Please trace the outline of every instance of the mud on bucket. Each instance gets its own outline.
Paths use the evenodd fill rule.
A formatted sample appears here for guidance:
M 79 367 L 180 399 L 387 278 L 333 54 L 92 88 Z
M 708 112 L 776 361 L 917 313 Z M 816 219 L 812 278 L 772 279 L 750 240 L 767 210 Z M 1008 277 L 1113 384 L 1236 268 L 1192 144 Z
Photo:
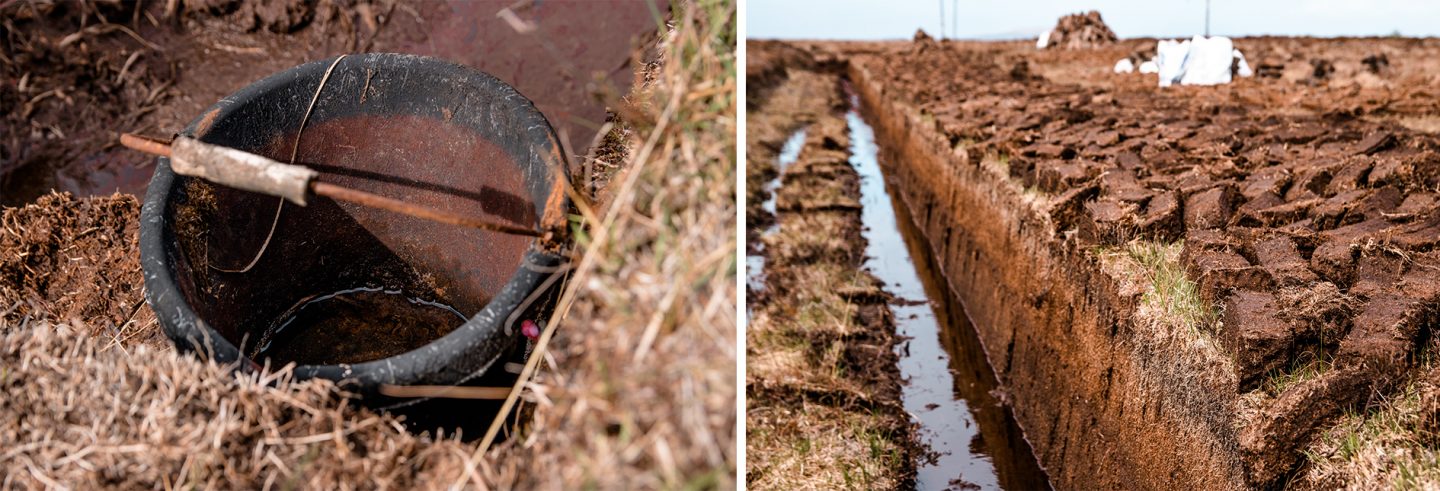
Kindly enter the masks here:
M 521 331 L 522 322 L 548 320 L 560 279 L 568 203 L 560 183 L 567 179 L 562 151 L 547 120 L 514 88 L 482 72 L 436 59 L 396 54 L 363 54 L 308 63 L 261 80 L 207 109 L 182 133 L 205 142 L 257 153 L 285 163 L 293 161 L 319 171 L 321 180 L 451 212 L 541 230 L 545 236 L 538 239 L 443 224 L 311 195 L 307 207 L 174 174 L 167 159 L 161 157 L 142 208 L 141 251 L 148 299 L 166 333 L 182 351 L 246 368 L 295 362 L 297 378 L 330 378 L 360 396 L 365 405 L 404 414 L 413 429 L 460 428 L 473 438 L 488 424 L 499 402 L 436 398 L 389 397 L 391 386 L 470 385 L 509 387 L 515 376 L 502 369 L 505 362 L 522 359 L 527 342 Z

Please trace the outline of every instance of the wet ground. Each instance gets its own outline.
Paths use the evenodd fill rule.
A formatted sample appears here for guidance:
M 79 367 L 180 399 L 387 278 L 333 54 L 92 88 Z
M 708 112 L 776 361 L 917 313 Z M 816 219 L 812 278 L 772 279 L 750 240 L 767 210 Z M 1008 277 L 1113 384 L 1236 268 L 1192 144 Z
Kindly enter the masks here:
M 885 290 L 895 296 L 889 306 L 894 313 L 896 333 L 908 339 L 898 347 L 900 372 L 904 378 L 903 399 L 905 407 L 919 425 L 920 440 L 930 448 L 934 459 L 920 462 L 916 480 L 916 489 L 1048 489 L 1048 482 L 1014 417 L 994 394 L 999 385 L 962 305 L 955 301 L 922 236 L 916 231 L 902 200 L 892 200 L 878 159 L 879 152 L 873 131 L 858 112 L 858 100 L 852 97 L 852 110 L 846 114 L 851 144 L 851 162 L 861 177 L 862 218 L 867 242 L 865 267 L 885 284 Z
M 764 288 L 764 275 L 765 259 L 762 242 L 757 241 L 752 250 L 747 251 L 746 262 L 747 287 L 751 292 L 758 293 Z M 802 129 L 797 131 L 789 138 L 785 142 L 776 161 L 776 167 L 780 173 L 798 158 L 801 149 L 805 140 L 805 131 Z M 762 209 L 773 216 L 775 209 L 776 192 L 780 185 L 780 174 L 777 173 L 774 178 L 768 181 L 763 188 L 768 195 L 761 205 Z M 778 223 L 771 223 L 758 235 L 761 239 L 773 233 L 778 226 Z M 747 313 L 751 307 L 747 304 Z
M 30 202 L 52 188 L 85 196 L 117 192 L 141 195 L 153 171 L 151 158 L 116 147 L 115 140 L 121 131 L 167 136 L 178 131 L 210 104 L 252 82 L 295 65 L 348 52 L 401 52 L 435 56 L 483 70 L 518 88 L 545 114 L 572 155 L 584 155 L 607 118 L 607 109 L 618 107 L 633 78 L 632 51 L 655 33 L 665 13 L 648 3 L 621 0 L 578 2 L 518 2 L 498 0 L 407 3 L 388 0 L 313 3 L 304 1 L 240 2 L 220 0 L 204 2 L 175 2 L 177 11 L 166 11 L 166 2 L 5 2 L 0 5 L 0 78 L 0 204 L 11 206 Z

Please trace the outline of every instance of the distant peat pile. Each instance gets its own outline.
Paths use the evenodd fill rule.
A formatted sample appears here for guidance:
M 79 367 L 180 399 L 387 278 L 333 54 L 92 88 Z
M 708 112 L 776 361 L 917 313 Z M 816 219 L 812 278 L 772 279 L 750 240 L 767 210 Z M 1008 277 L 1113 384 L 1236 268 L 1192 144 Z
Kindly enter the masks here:
M 1082 49 L 1106 46 L 1117 42 L 1117 37 L 1111 29 L 1104 23 L 1099 12 L 1093 10 L 1083 14 L 1078 13 L 1065 16 L 1059 19 L 1056 26 L 1050 31 L 1044 47 L 1048 49 Z

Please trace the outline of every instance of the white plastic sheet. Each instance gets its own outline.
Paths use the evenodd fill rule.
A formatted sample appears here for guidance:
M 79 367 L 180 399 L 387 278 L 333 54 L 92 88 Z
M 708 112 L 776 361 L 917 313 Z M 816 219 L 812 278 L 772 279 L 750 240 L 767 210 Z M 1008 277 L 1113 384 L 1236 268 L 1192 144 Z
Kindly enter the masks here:
M 1036 44 L 1036 49 L 1045 49 L 1048 45 L 1052 30 L 1047 30 L 1038 37 Z
M 1184 64 L 1184 68 L 1180 83 L 1184 85 L 1213 85 L 1230 83 L 1232 77 L 1231 68 L 1234 57 L 1234 49 L 1232 40 L 1227 37 L 1210 37 L 1196 36 L 1190 42 L 1190 47 L 1188 55 Z
M 1113 69 L 1114 73 L 1132 73 L 1135 69 L 1133 62 L 1127 58 L 1123 58 L 1116 63 Z
M 1236 48 L 1233 52 L 1234 57 L 1238 60 L 1237 74 L 1242 77 L 1250 77 L 1254 75 L 1253 71 L 1248 64 L 1243 54 Z
M 1138 71 L 1143 74 L 1152 74 L 1160 72 L 1158 66 L 1154 59 L 1152 59 L 1141 63 L 1138 68 Z
M 1157 43 L 1157 55 L 1154 61 L 1154 70 L 1158 74 L 1160 87 L 1166 87 L 1176 83 L 1187 85 L 1212 85 L 1230 83 L 1232 79 L 1232 64 L 1238 60 L 1238 68 L 1236 72 L 1243 77 L 1253 76 L 1253 72 L 1239 50 L 1234 48 L 1233 42 L 1230 38 L 1221 36 L 1211 37 L 1197 36 L 1189 40 L 1184 41 L 1162 40 Z M 1141 73 L 1148 73 L 1150 61 L 1140 67 Z
M 1158 70 L 1160 87 L 1167 87 L 1179 81 L 1184 74 L 1185 64 L 1189 54 L 1189 41 L 1179 42 L 1171 40 L 1160 40 L 1157 44 L 1157 55 L 1155 60 Z

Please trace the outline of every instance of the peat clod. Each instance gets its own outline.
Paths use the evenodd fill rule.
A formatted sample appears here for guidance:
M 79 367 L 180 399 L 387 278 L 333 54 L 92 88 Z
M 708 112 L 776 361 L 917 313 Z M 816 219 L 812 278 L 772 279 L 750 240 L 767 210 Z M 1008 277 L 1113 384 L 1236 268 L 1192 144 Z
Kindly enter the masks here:
M 1375 74 L 1380 74 L 1388 69 L 1391 64 L 1387 55 L 1383 53 L 1377 53 L 1364 57 L 1361 62 L 1369 72 Z

